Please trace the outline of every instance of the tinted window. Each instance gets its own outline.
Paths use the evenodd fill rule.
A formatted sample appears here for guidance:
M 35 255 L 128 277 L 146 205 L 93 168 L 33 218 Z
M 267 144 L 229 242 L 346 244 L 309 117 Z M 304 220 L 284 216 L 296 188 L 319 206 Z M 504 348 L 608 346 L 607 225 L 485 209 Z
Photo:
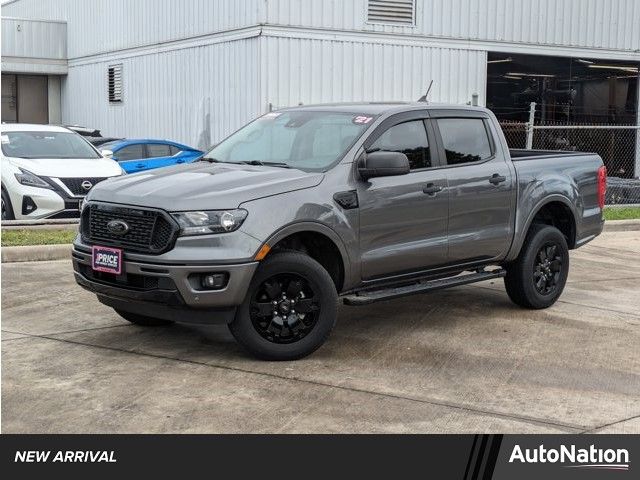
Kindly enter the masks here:
M 148 144 L 147 149 L 148 157 L 152 158 L 157 157 L 166 157 L 171 156 L 170 146 L 165 144 Z
M 486 128 L 482 119 L 466 118 L 467 119 L 455 118 L 449 119 L 440 119 L 437 121 L 446 153 L 447 163 L 450 165 L 474 162 L 490 157 L 492 155 L 491 146 Z
M 113 156 L 119 161 L 123 161 L 141 159 L 145 158 L 144 145 L 140 144 L 134 144 L 125 147 L 116 152 Z
M 170 147 L 170 152 L 171 156 L 173 156 L 181 152 L 181 150 L 179 148 L 172 145 Z
M 432 166 L 427 136 L 424 124 L 422 120 L 417 120 L 399 124 L 389 128 L 378 138 L 370 148 L 386 151 L 402 152 L 408 157 L 411 170 L 415 169 L 428 168 Z

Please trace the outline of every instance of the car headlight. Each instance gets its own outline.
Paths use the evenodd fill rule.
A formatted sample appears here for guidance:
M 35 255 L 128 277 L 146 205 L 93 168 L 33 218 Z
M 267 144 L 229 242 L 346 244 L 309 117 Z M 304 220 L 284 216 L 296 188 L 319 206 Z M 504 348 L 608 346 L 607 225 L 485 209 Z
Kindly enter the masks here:
M 173 213 L 172 215 L 181 227 L 180 236 L 200 235 L 216 233 L 224 233 L 231 232 L 239 228 L 247 216 L 248 212 L 243 209 L 236 209 L 232 210 L 196 211 Z
M 27 170 L 20 168 L 21 173 L 16 173 L 15 176 L 18 182 L 23 185 L 42 188 L 52 189 L 52 186 L 39 177 L 32 173 Z

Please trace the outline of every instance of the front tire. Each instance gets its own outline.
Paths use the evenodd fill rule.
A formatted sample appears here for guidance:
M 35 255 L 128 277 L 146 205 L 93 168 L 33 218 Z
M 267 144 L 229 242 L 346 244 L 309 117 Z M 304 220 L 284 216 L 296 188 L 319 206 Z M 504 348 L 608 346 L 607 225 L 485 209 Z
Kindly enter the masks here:
M 569 269 L 569 253 L 566 240 L 563 234 L 553 226 L 534 224 L 528 233 L 519 256 L 515 261 L 506 267 L 507 273 L 504 279 L 507 294 L 514 303 L 525 308 L 536 309 L 546 308 L 554 304 L 562 293 L 567 280 Z
M 10 198 L 6 190 L 3 188 L 1 192 L 1 220 L 15 220 L 15 217 Z
M 136 325 L 141 326 L 149 327 L 162 326 L 167 326 L 175 323 L 169 320 L 155 318 L 124 311 L 118 309 L 114 309 L 116 313 L 126 320 Z
M 306 255 L 296 252 L 274 253 L 262 262 L 252 280 L 245 298 L 229 328 L 236 340 L 249 352 L 260 359 L 271 360 L 295 360 L 311 354 L 325 342 L 334 326 L 337 318 L 337 292 L 332 279 L 328 273 L 318 262 Z

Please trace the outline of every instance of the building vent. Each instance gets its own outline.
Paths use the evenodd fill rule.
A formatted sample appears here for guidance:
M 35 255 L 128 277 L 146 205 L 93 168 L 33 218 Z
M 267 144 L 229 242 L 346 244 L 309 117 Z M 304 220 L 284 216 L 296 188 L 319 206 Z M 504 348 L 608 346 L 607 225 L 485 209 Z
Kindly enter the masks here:
M 368 0 L 368 21 L 375 23 L 382 23 L 406 25 L 414 25 L 415 0 Z
M 122 67 L 122 63 L 117 65 L 110 65 L 108 68 L 108 99 L 110 103 L 122 103 L 123 99 Z

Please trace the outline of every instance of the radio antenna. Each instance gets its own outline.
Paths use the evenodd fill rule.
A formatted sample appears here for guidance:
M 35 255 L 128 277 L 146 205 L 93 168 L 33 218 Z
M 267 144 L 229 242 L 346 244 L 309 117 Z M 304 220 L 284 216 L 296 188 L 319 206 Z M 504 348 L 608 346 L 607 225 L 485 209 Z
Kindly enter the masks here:
M 433 80 L 431 80 L 428 88 L 426 92 L 418 101 L 419 102 L 424 102 L 428 103 L 428 96 L 432 87 L 433 83 Z

